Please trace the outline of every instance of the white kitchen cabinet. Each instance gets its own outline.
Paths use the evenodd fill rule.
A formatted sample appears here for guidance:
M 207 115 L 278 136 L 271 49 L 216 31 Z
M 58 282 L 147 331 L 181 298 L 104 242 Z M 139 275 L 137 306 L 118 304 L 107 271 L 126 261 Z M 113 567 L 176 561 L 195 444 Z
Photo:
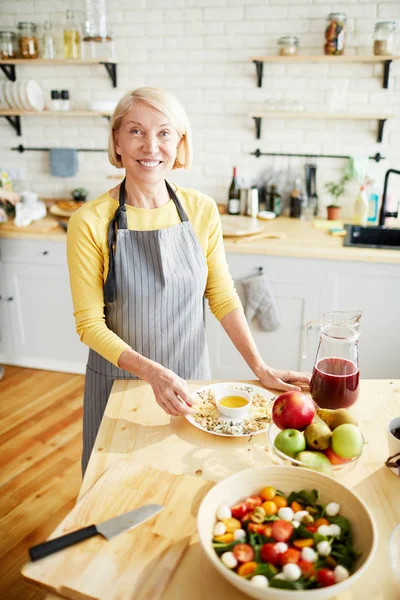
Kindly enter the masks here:
M 0 360 L 5 363 L 29 367 L 77 373 L 84 373 L 88 350 L 80 341 L 75 329 L 67 266 L 65 242 L 6 239 L 0 241 L 4 287 L 7 301 L 1 303 L 2 308 L 7 307 L 8 315 L 2 310 L 1 319 L 1 329 L 7 326 L 7 341 L 1 348 Z
M 317 331 L 311 332 L 306 359 L 302 358 L 301 347 L 303 328 L 308 321 L 321 318 L 323 313 L 333 310 L 362 310 L 364 315 L 360 325 L 361 333 L 359 344 L 361 378 L 394 378 L 400 375 L 400 338 L 398 334 L 400 315 L 399 303 L 400 293 L 400 269 L 398 265 L 312 259 L 229 253 L 227 259 L 234 280 L 239 281 L 238 292 L 242 298 L 240 280 L 257 274 L 260 266 L 271 283 L 281 316 L 281 327 L 273 332 L 261 332 L 253 319 L 250 326 L 261 354 L 267 363 L 278 368 L 311 371 L 314 362 L 319 336 Z M 216 379 L 232 379 L 253 378 L 254 376 L 235 348 L 222 327 L 207 308 L 206 313 L 206 325 L 212 375 Z
M 9 362 L 14 355 L 14 349 L 13 338 L 11 329 L 12 309 L 12 305 L 13 297 L 9 295 L 6 286 L 3 266 L 0 262 L 0 356 L 3 357 L 3 362 Z

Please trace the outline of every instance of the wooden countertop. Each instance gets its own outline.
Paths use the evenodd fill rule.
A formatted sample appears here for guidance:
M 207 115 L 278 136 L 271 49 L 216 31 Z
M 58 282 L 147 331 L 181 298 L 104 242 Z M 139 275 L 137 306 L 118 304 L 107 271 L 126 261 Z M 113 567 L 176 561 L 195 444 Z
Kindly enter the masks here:
M 343 247 L 343 238 L 333 237 L 327 231 L 313 227 L 311 222 L 285 217 L 280 217 L 264 224 L 264 231 L 270 233 L 282 233 L 286 235 L 286 239 L 262 239 L 246 242 L 241 238 L 224 238 L 225 249 L 227 253 L 266 255 L 275 256 L 334 260 L 355 261 L 375 263 L 400 264 L 400 250 L 391 250 Z M 44 239 L 58 241 L 63 241 L 66 237 L 65 231 L 58 227 L 47 233 L 35 233 L 29 226 L 12 232 L 3 230 L 0 223 L 0 238 L 19 238 L 35 240 Z M 235 239 L 240 239 L 242 243 L 235 243 Z
M 121 458 L 146 464 L 161 470 L 200 476 L 207 480 L 218 481 L 241 469 L 275 462 L 275 457 L 267 451 L 267 433 L 250 438 L 228 439 L 211 435 L 196 429 L 185 418 L 171 418 L 155 403 L 151 387 L 142 381 L 115 381 L 79 495 L 80 499 L 114 461 Z M 389 419 L 400 414 L 400 380 L 362 380 L 360 398 L 352 410 L 358 419 L 366 440 L 365 450 L 359 464 L 348 474 L 340 478 L 340 482 L 357 492 L 369 506 L 377 523 L 379 535 L 378 551 L 370 569 L 350 589 L 338 596 L 337 600 L 360 600 L 368 589 L 368 598 L 379 600 L 394 600 L 399 597 L 389 563 L 388 542 L 391 531 L 400 520 L 400 480 L 383 464 L 388 456 L 386 429 Z M 215 571 L 202 552 L 198 540 L 194 537 L 188 550 L 163 595 L 161 600 L 185 600 L 189 595 L 192 600 L 217 597 L 223 600 L 242 600 L 243 596 Z M 189 387 L 192 391 L 209 382 L 191 382 Z

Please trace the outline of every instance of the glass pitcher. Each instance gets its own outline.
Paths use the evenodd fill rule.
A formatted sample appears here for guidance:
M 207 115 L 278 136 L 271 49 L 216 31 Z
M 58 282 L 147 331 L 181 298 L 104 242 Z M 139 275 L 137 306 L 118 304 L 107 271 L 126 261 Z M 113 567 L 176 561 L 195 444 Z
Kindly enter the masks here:
M 331 409 L 346 408 L 354 404 L 358 398 L 359 386 L 358 341 L 360 335 L 359 328 L 359 323 L 362 316 L 362 311 L 332 311 L 324 314 L 321 320 L 308 322 L 304 328 L 303 339 L 303 358 L 307 356 L 308 335 L 311 328 L 318 326 L 320 330 L 320 339 L 310 384 L 310 392 L 314 401 L 319 407 Z

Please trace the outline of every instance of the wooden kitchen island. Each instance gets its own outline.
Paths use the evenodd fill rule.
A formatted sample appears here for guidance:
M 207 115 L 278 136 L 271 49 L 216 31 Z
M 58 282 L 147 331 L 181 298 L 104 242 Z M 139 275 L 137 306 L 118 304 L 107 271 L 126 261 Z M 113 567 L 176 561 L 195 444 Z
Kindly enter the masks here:
M 228 439 L 208 434 L 197 429 L 183 418 L 171 418 L 156 404 L 150 386 L 143 382 L 116 381 L 113 388 L 79 496 L 79 500 L 115 461 L 122 459 L 145 464 L 163 471 L 200 477 L 212 481 L 218 481 L 239 470 L 277 462 L 269 451 L 266 434 L 238 439 Z M 369 570 L 347 591 L 338 596 L 337 600 L 394 600 L 400 598 L 400 588 L 390 567 L 388 543 L 391 532 L 400 520 L 400 479 L 384 466 L 388 453 L 386 433 L 387 423 L 392 417 L 400 415 L 400 380 L 362 380 L 360 398 L 352 411 L 358 419 L 366 441 L 364 452 L 358 465 L 349 473 L 340 478 L 340 482 L 357 492 L 369 507 L 375 519 L 379 534 L 377 553 Z M 162 596 L 162 600 L 208 600 L 215 597 L 221 600 L 243 600 L 243 596 L 214 570 L 203 553 L 195 535 Z M 211 382 L 190 382 L 191 391 Z

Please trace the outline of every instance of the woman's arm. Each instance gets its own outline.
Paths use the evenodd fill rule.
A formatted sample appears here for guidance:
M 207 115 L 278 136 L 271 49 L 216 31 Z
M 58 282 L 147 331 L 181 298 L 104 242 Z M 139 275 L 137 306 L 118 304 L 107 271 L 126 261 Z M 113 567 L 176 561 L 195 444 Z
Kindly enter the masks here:
M 308 385 L 310 381 L 310 375 L 305 373 L 279 370 L 269 366 L 264 362 L 258 350 L 246 319 L 242 308 L 237 308 L 222 318 L 221 323 L 233 343 L 255 375 L 259 378 L 261 383 L 266 387 L 279 390 L 299 390 L 302 388 L 298 384 Z

